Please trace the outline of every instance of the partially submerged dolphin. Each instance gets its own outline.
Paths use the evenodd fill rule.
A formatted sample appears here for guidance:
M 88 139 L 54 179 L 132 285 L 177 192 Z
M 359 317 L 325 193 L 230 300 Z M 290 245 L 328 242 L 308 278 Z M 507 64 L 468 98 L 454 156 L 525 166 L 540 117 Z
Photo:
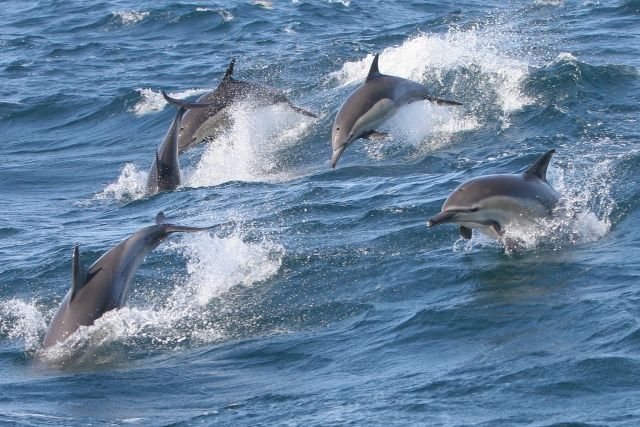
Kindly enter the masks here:
M 471 239 L 472 229 L 476 228 L 488 236 L 494 238 L 503 238 L 506 225 L 527 225 L 540 218 L 550 217 L 561 196 L 549 184 L 546 179 L 547 167 L 555 150 L 551 149 L 521 174 L 500 174 L 483 176 L 467 181 L 454 190 L 445 202 L 440 213 L 429 219 L 427 225 L 431 227 L 444 223 L 453 223 L 459 225 L 461 237 Z
M 147 193 L 152 194 L 162 191 L 168 191 L 173 190 L 179 186 L 180 182 L 180 172 L 178 142 L 178 136 L 180 123 L 186 111 L 190 109 L 202 109 L 210 106 L 210 104 L 204 103 L 191 103 L 169 97 L 163 90 L 163 98 L 178 108 L 176 115 L 160 146 L 156 151 L 154 161 L 151 166 L 147 181 Z
M 71 287 L 51 321 L 43 342 L 43 348 L 47 348 L 55 344 L 63 341 L 81 326 L 88 326 L 108 311 L 122 307 L 126 303 L 130 284 L 136 272 L 147 254 L 158 246 L 169 234 L 177 232 L 195 232 L 207 230 L 207 228 L 190 227 L 170 224 L 166 222 L 164 214 L 160 212 L 156 218 L 156 225 L 141 229 L 107 252 L 87 269 L 81 265 L 78 245 L 73 248 Z
M 233 75 L 235 58 L 230 63 L 222 80 L 216 89 L 200 97 L 197 102 L 211 104 L 209 109 L 188 111 L 184 116 L 179 135 L 179 152 L 182 152 L 199 143 L 212 134 L 224 119 L 227 107 L 236 102 L 247 100 L 257 105 L 263 105 L 284 103 L 297 112 L 310 117 L 317 117 L 315 114 L 294 105 L 280 92 L 270 87 L 234 79 Z
M 381 137 L 387 135 L 376 131 L 377 127 L 393 116 L 400 107 L 413 102 L 427 100 L 439 105 L 452 106 L 463 105 L 457 102 L 436 98 L 429 94 L 426 88 L 417 82 L 394 76 L 386 75 L 379 72 L 378 65 L 379 54 L 376 54 L 364 84 L 354 91 L 345 101 L 336 115 L 332 130 L 332 150 L 331 167 L 335 168 L 340 157 L 348 145 L 359 138 Z

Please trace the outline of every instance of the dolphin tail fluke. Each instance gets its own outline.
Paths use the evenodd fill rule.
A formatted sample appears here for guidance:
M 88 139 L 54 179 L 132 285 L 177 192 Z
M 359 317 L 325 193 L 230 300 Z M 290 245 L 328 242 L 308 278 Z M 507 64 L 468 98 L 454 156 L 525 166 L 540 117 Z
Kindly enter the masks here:
M 299 113 L 306 116 L 314 118 L 318 118 L 318 115 L 295 105 L 290 102 L 287 102 L 287 104 L 290 108 Z
M 369 81 L 381 75 L 380 70 L 379 72 L 378 63 L 379 55 L 380 54 L 376 53 L 373 60 L 367 77 L 365 82 Z
M 435 103 L 438 105 L 443 106 L 460 106 L 464 104 L 454 101 L 452 101 L 429 96 L 425 98 L 425 99 Z
M 334 150 L 332 155 L 331 162 L 331 169 L 335 169 L 336 166 L 338 161 L 346 148 L 346 145 L 343 145 L 338 148 Z
M 165 233 L 170 234 L 168 233 L 181 232 L 194 232 L 207 231 L 212 227 L 197 227 L 185 226 L 168 223 L 167 219 L 163 211 L 160 211 L 156 216 L 155 221 L 157 225 L 165 225 Z
M 189 102 L 182 100 L 170 97 L 163 89 L 162 94 L 165 100 L 175 106 L 179 109 L 185 110 L 199 108 L 203 108 L 208 107 L 213 103 L 205 103 Z
M 555 152 L 555 149 L 551 149 L 542 156 L 524 172 L 525 177 L 526 176 L 536 177 L 546 182 L 546 174 L 549 163 L 552 157 Z

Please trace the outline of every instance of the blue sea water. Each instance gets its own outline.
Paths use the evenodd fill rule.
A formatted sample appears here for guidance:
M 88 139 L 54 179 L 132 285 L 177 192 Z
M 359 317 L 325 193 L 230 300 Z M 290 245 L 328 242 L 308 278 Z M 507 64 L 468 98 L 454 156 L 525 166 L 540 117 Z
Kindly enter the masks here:
M 407 425 L 480 426 L 509 425 L 640 425 L 640 120 L 640 2 L 636 0 L 439 1 L 323 0 L 218 2 L 48 1 L 3 1 L 0 42 L 0 423 L 28 425 Z M 556 149 L 548 175 L 572 215 L 541 224 L 537 230 L 512 230 L 523 246 L 512 252 L 478 234 L 464 242 L 453 225 L 427 229 L 425 219 L 438 212 L 449 192 L 462 182 L 478 175 L 520 171 L 551 147 Z M 209 234 L 174 236 L 148 256 L 136 276 L 127 308 L 109 313 L 53 350 L 39 348 L 48 322 L 70 286 L 71 247 L 80 244 L 86 266 L 137 229 L 151 224 L 161 209 L 174 223 L 218 226 Z M 145 173 L 176 111 L 163 101 L 160 91 L 191 99 L 216 87 L 231 58 L 237 58 L 235 77 L 280 88 L 295 103 L 320 114 L 313 120 L 282 106 L 234 105 L 228 125 L 213 141 L 182 155 L 183 184 L 177 191 L 144 196 Z M 335 170 L 329 170 L 331 123 L 344 98 L 365 78 L 374 53 L 380 51 L 380 71 L 420 81 L 438 96 L 463 102 L 459 110 L 412 103 L 383 127 L 391 139 L 353 143 Z

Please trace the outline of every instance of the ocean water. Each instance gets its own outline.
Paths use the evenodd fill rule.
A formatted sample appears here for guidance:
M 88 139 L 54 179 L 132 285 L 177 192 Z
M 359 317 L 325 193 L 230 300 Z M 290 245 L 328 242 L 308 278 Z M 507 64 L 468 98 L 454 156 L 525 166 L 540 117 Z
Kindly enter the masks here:
M 640 425 L 640 142 L 640 1 L 632 0 L 437 1 L 321 0 L 211 2 L 55 1 L 8 0 L 2 3 L 0 42 L 0 424 L 35 425 L 416 425 L 469 426 L 522 425 Z M 449 192 L 462 182 L 478 175 L 520 171 L 551 147 L 557 149 L 548 174 L 569 214 L 530 230 L 511 230 L 523 246 L 514 252 L 478 235 L 464 242 L 453 225 L 427 229 L 425 219 L 438 212 Z M 80 243 L 86 266 L 137 229 L 149 225 L 161 209 L 174 223 L 217 226 L 209 233 L 172 237 L 148 256 L 135 277 L 127 306 L 80 330 L 64 344 L 45 352 L 39 347 L 49 321 L 70 285 L 71 248 Z M 281 89 L 295 103 L 320 114 L 315 120 L 282 106 L 233 105 L 228 126 L 214 140 L 182 155 L 183 185 L 176 191 L 146 197 L 143 184 L 154 153 L 175 113 L 159 92 L 192 99 L 216 87 L 231 58 L 237 58 L 235 77 Z M 331 124 L 343 100 L 364 79 L 375 52 L 380 52 L 380 71 L 420 81 L 438 96 L 463 102 L 463 108 L 442 108 L 419 102 L 405 108 L 381 129 L 393 135 L 385 141 L 358 141 L 347 149 L 336 170 L 329 170 Z

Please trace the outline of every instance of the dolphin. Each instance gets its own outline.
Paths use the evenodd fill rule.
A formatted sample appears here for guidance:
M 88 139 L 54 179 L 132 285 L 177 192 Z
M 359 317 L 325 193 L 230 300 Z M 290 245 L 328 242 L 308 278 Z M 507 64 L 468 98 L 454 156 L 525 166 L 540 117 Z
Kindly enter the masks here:
M 469 240 L 472 236 L 472 229 L 476 228 L 489 237 L 499 239 L 504 238 L 504 228 L 510 225 L 527 225 L 540 218 L 550 217 L 560 198 L 559 193 L 547 182 L 546 175 L 548 165 L 555 150 L 550 149 L 521 174 L 500 174 L 483 176 L 469 180 L 458 187 L 450 194 L 442 207 L 442 211 L 428 220 L 427 225 L 431 227 L 444 223 L 453 223 L 459 225 L 460 236 Z
M 147 181 L 147 193 L 152 194 L 162 191 L 168 191 L 176 189 L 180 183 L 180 172 L 178 142 L 178 138 L 179 126 L 185 112 L 190 109 L 202 109 L 210 106 L 210 104 L 204 103 L 190 103 L 180 100 L 172 98 L 162 91 L 163 97 L 169 102 L 178 108 L 176 115 L 160 146 L 156 151 L 154 161 L 151 166 Z
M 378 68 L 378 62 L 379 54 L 376 53 L 364 84 L 351 93 L 341 106 L 336 116 L 332 130 L 332 150 L 331 167 L 335 168 L 340 157 L 348 145 L 358 138 L 380 138 L 387 135 L 376 131 L 376 128 L 389 119 L 403 106 L 413 102 L 427 100 L 439 105 L 452 106 L 458 106 L 463 104 L 457 102 L 436 98 L 429 94 L 424 86 L 416 82 L 395 76 L 381 74 Z
M 296 112 L 316 119 L 317 115 L 294 105 L 281 92 L 269 87 L 235 79 L 233 76 L 235 59 L 232 59 L 220 83 L 216 89 L 200 97 L 197 102 L 211 104 L 209 109 L 188 111 L 183 118 L 178 139 L 178 148 L 181 153 L 209 137 L 214 133 L 227 116 L 227 108 L 235 102 L 248 100 L 258 105 L 264 105 L 284 103 Z
M 207 228 L 181 226 L 167 223 L 164 215 L 161 211 L 156 217 L 156 225 L 145 227 L 136 232 L 104 254 L 86 270 L 81 264 L 79 248 L 76 244 L 73 250 L 72 261 L 71 288 L 66 295 L 50 323 L 43 342 L 43 348 L 48 348 L 63 341 L 81 326 L 91 325 L 106 312 L 123 307 L 126 302 L 131 282 L 137 270 L 147 254 L 158 246 L 169 234 L 177 232 L 195 232 L 207 230 Z

